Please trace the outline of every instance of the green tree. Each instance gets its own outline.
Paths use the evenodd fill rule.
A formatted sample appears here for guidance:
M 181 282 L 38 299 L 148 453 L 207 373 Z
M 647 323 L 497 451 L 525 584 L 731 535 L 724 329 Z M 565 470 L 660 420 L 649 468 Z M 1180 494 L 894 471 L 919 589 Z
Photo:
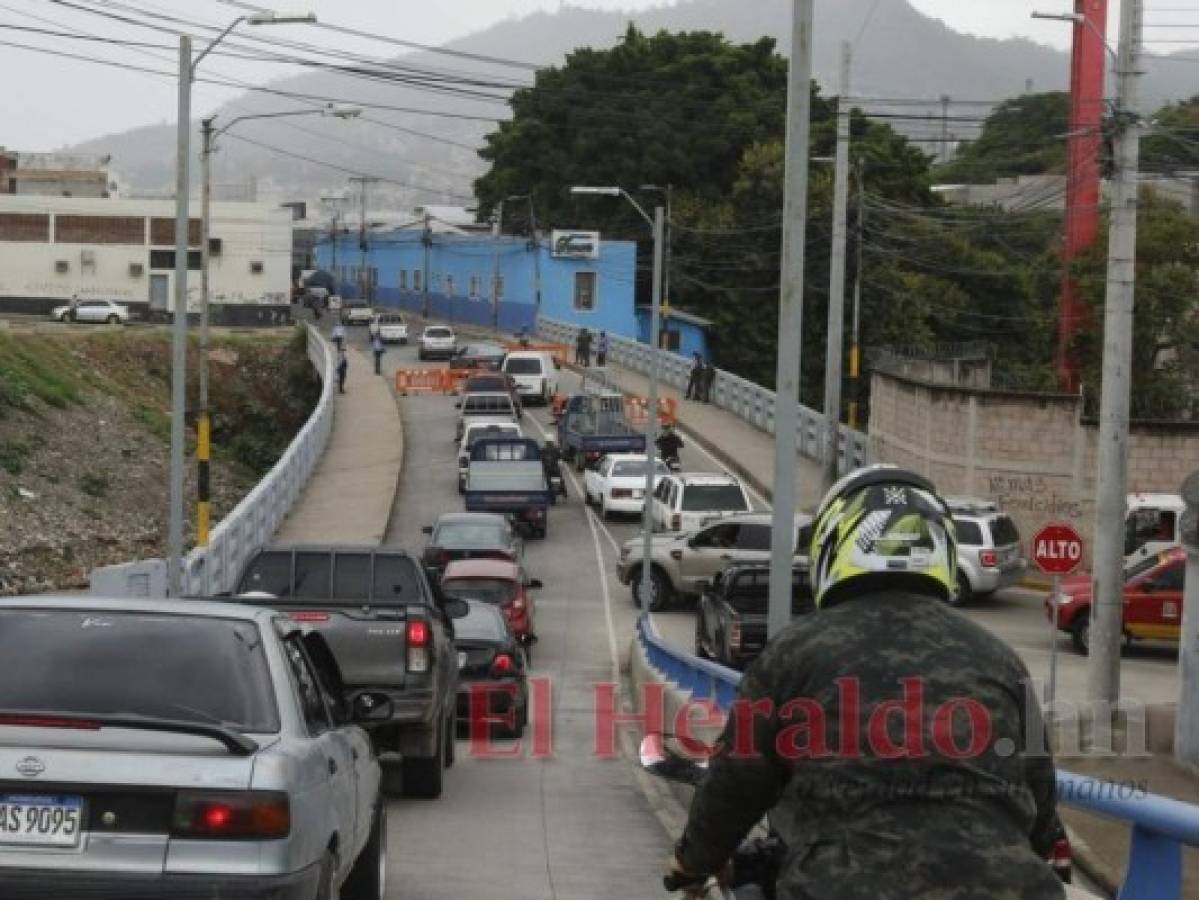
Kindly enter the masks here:
M 1199 97 L 1194 97 L 1186 101 L 1168 105 L 1158 110 L 1153 117 L 1151 127 L 1141 140 L 1141 168 L 1146 171 L 1167 173 L 1184 169 L 1193 170 L 1199 166 Z
M 1066 156 L 1066 143 L 1063 137 L 1069 129 L 1070 97 L 1062 91 L 1020 96 L 1003 102 L 988 116 L 977 140 L 963 146 L 952 161 L 938 170 L 938 179 L 943 182 L 990 183 L 1000 178 L 1051 173 L 1059 174 L 1065 172 Z

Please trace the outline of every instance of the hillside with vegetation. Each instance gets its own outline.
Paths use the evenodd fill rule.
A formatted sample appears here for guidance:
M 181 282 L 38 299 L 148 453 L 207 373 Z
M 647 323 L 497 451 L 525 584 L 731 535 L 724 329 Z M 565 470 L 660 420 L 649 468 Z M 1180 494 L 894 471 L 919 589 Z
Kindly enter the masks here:
M 0 329 L 0 595 L 86 587 L 88 571 L 99 565 L 164 555 L 168 501 L 168 448 L 170 421 L 170 342 L 166 331 L 15 325 Z M 217 336 L 213 342 L 210 390 L 214 433 L 213 492 L 214 522 L 231 509 L 274 463 L 306 419 L 320 388 L 306 359 L 302 332 Z M 194 464 L 188 463 L 188 498 L 194 498 Z M 188 368 L 194 374 L 199 355 L 193 347 Z M 188 499 L 189 534 L 195 503 Z M 193 437 L 189 426 L 189 459 Z

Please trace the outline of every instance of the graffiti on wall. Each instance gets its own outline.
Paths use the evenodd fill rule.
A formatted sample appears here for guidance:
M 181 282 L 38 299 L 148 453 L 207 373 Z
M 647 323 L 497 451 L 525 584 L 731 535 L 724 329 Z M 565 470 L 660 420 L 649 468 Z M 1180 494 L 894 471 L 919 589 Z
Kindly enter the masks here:
M 1078 499 L 1054 490 L 1045 476 L 1029 475 L 993 474 L 988 477 L 989 493 L 1005 512 L 1026 513 L 1052 518 L 1080 519 L 1083 515 L 1083 505 Z

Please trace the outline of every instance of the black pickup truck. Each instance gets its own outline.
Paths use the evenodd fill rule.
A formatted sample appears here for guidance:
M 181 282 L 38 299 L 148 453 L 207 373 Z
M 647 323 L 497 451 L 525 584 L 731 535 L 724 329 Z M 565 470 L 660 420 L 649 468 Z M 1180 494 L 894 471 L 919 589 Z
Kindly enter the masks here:
M 704 587 L 696 614 L 695 653 L 702 658 L 712 659 L 732 668 L 744 668 L 762 651 L 767 639 L 767 621 L 770 567 L 760 564 L 736 564 L 726 568 Z M 806 565 L 793 567 L 792 594 L 792 617 L 809 613 L 814 609 Z
M 322 634 L 334 653 L 347 688 L 385 692 L 394 705 L 391 723 L 371 732 L 383 766 L 383 788 L 389 793 L 404 792 L 407 796 L 434 798 L 441 795 L 445 768 L 453 764 L 458 673 L 452 618 L 466 614 L 466 603 L 442 597 L 417 559 L 404 550 L 373 547 L 277 546 L 261 550 L 245 564 L 235 593 L 238 601 L 277 609 Z

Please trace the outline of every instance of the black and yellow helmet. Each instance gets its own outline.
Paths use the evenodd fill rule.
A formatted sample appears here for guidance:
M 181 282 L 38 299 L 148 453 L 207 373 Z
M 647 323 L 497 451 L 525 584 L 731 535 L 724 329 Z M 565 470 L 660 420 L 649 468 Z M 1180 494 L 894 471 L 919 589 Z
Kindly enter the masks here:
M 912 590 L 948 599 L 956 588 L 957 546 L 950 511 L 931 482 L 921 476 L 892 465 L 881 464 L 854 470 L 835 484 L 822 501 L 813 523 L 810 553 L 812 591 L 817 606 L 824 606 L 863 591 L 892 588 Z

